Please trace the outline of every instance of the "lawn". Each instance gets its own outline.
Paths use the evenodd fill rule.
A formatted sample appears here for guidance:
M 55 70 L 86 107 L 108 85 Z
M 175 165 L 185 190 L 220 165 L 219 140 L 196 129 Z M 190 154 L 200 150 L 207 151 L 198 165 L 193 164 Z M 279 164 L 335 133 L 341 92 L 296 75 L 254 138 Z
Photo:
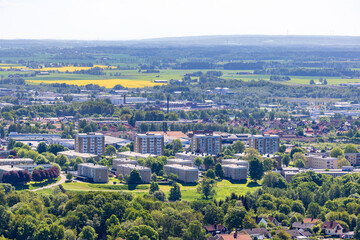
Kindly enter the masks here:
M 43 187 L 53 184 L 59 181 L 60 181 L 61 177 L 58 177 L 58 178 L 50 180 L 45 180 L 41 182 L 34 182 L 32 181 L 24 185 L 16 185 L 15 188 L 18 191 L 28 190 L 32 190 Z
M 143 194 L 148 193 L 150 184 L 142 184 L 134 186 L 130 186 L 118 183 L 117 184 L 113 184 L 114 179 L 111 179 L 108 184 L 94 184 L 79 182 L 64 183 L 63 186 L 67 191 L 81 192 L 86 191 L 108 191 L 112 192 L 121 191 L 128 191 L 135 194 Z M 223 200 L 232 193 L 243 195 L 248 191 L 252 192 L 261 186 L 252 182 L 244 183 L 232 183 L 227 180 L 223 180 L 217 183 L 215 189 L 217 193 L 215 199 L 219 200 Z M 197 191 L 197 185 L 190 185 L 180 184 L 180 188 L 182 193 L 182 200 L 192 201 L 194 200 L 201 199 L 201 195 Z M 169 196 L 171 185 L 159 185 L 161 191 L 163 191 Z

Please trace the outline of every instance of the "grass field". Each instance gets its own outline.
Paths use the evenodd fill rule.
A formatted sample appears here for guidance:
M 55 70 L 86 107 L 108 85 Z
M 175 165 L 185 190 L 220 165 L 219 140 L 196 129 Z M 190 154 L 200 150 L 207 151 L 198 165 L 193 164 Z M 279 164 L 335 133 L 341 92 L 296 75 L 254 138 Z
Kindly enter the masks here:
M 43 187 L 53 184 L 59 181 L 60 181 L 61 177 L 58 177 L 58 178 L 50 180 L 45 180 L 41 182 L 34 182 L 32 181 L 24 185 L 19 185 L 15 186 L 15 189 L 18 191 L 28 190 L 32 190 Z
M 133 190 L 129 190 L 128 186 L 123 184 L 113 184 L 113 179 L 107 184 L 92 184 L 88 183 L 76 182 L 66 183 L 62 184 L 64 188 L 68 191 L 82 192 L 87 191 L 105 191 L 116 192 L 120 190 L 123 191 L 128 191 L 135 194 L 144 194 L 148 193 L 150 184 L 142 184 L 135 186 L 130 187 Z M 223 180 L 218 182 L 215 188 L 217 193 L 215 197 L 218 200 L 223 200 L 232 193 L 240 194 L 242 195 L 249 191 L 251 192 L 255 190 L 261 186 L 251 182 L 247 183 L 232 183 L 227 180 Z M 197 191 L 197 186 L 193 185 L 186 185 L 180 184 L 182 195 L 182 200 L 193 201 L 191 200 L 201 199 L 201 195 Z M 160 189 L 166 193 L 169 196 L 171 185 L 159 185 Z M 44 193 L 48 193 L 48 191 L 44 191 Z

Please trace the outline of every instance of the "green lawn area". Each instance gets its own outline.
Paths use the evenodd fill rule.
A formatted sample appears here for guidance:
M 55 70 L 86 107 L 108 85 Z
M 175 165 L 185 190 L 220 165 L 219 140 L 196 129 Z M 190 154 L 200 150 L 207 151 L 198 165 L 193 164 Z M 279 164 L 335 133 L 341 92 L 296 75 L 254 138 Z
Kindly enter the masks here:
M 59 181 L 60 181 L 61 177 L 58 177 L 58 178 L 50 180 L 45 180 L 41 182 L 34 182 L 32 181 L 24 185 L 16 185 L 15 188 L 17 191 L 32 190 L 43 187 L 53 184 Z
M 107 184 L 95 184 L 79 182 L 64 183 L 63 186 L 67 191 L 73 191 L 77 192 L 90 191 L 128 191 L 135 194 L 144 194 L 148 193 L 150 184 L 141 184 L 134 186 L 130 186 L 123 184 L 118 183 L 113 185 L 113 179 Z M 232 183 L 227 180 L 223 180 L 217 183 L 215 189 L 217 193 L 215 197 L 218 200 L 223 200 L 232 193 L 234 193 L 242 195 L 249 191 L 251 192 L 255 190 L 261 186 L 252 182 L 244 183 Z M 180 184 L 182 195 L 182 200 L 193 201 L 191 200 L 201 199 L 201 195 L 197 191 L 197 185 L 186 185 Z M 169 196 L 171 185 L 159 185 L 160 189 L 166 193 Z

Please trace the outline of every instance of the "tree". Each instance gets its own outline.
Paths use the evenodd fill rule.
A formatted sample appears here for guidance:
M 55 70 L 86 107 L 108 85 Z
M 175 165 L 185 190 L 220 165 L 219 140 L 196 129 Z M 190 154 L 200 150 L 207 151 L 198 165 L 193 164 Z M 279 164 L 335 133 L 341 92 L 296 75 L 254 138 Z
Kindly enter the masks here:
M 70 180 L 73 178 L 73 174 L 69 172 L 70 173 L 67 173 L 66 177 L 69 181 Z
M 224 170 L 222 164 L 218 163 L 215 165 L 215 173 L 217 177 L 222 178 L 224 177 Z
M 84 240 L 93 240 L 97 239 L 98 234 L 97 236 L 95 229 L 90 226 L 85 226 L 82 230 L 79 235 L 79 239 Z
M 211 165 L 215 164 L 214 163 L 214 161 L 213 157 L 208 155 L 208 157 L 207 155 L 204 159 L 204 163 L 206 167 L 207 170 Z
M 262 185 L 271 188 L 279 188 L 286 189 L 288 184 L 287 183 L 285 179 L 278 173 L 274 172 L 269 172 L 264 176 Z
M 342 149 L 338 147 L 333 148 L 330 152 L 330 156 L 333 157 L 338 158 L 340 156 L 344 156 L 344 153 Z
M 142 179 L 140 175 L 140 172 L 136 169 L 135 169 L 131 171 L 128 179 L 128 183 L 131 184 L 135 184 L 142 183 Z
M 207 177 L 204 177 L 202 181 L 200 183 L 197 188 L 197 192 L 201 194 L 202 194 L 203 198 L 207 199 L 211 198 L 215 196 L 216 192 L 214 188 L 215 186 L 215 182 L 214 180 Z
M 198 169 L 203 163 L 203 159 L 199 157 L 196 157 L 193 162 L 196 167 L 197 165 Z
M 160 201 L 165 201 L 166 199 L 166 195 L 163 191 L 157 190 L 159 191 L 155 191 L 154 194 L 153 194 L 156 199 Z
M 212 169 L 208 169 L 206 172 L 205 176 L 208 178 L 215 179 L 216 177 L 215 171 Z
M 116 154 L 116 148 L 114 146 L 110 145 L 108 145 L 105 149 L 105 155 L 107 156 L 111 156 Z
M 262 156 L 257 150 L 253 148 L 248 148 L 250 149 L 246 149 L 245 152 L 246 156 L 245 154 L 244 160 L 250 161 L 254 159 L 254 158 L 258 158 L 258 159 L 262 160 Z
M 265 172 L 270 171 L 274 168 L 274 160 L 270 158 L 265 158 L 263 161 L 263 167 Z
M 354 237 L 356 240 L 360 240 L 360 216 L 358 216 L 356 222 L 356 226 L 354 230 Z
M 352 144 L 348 144 L 345 146 L 344 153 L 359 153 L 359 151 L 356 147 L 356 146 Z
M 45 142 L 42 142 L 38 144 L 37 148 L 37 152 L 41 154 L 41 153 L 46 152 L 47 152 L 47 146 Z
M 48 151 L 54 154 L 55 155 L 57 155 L 57 153 L 65 150 L 65 147 L 59 144 L 50 144 L 48 147 Z
M 281 145 L 279 148 L 279 152 L 282 153 L 284 153 L 286 150 L 286 146 L 285 145 Z
M 304 163 L 304 167 L 305 166 L 307 162 L 307 158 L 306 157 L 303 153 L 297 152 L 293 155 L 293 159 L 294 163 L 298 160 L 300 160 Z
M 173 183 L 173 185 L 171 189 L 170 190 L 169 199 L 170 201 L 174 201 L 181 200 L 181 192 L 179 184 L 175 183 Z
M 287 168 L 291 160 L 290 156 L 287 154 L 285 154 L 282 159 L 282 162 Z
M 256 181 L 261 180 L 264 174 L 263 164 L 262 161 L 257 158 L 251 160 L 249 164 L 249 174 L 251 179 L 256 182 Z
M 345 157 L 341 156 L 338 158 L 338 168 L 342 168 L 344 166 L 348 166 L 352 165 L 350 163 Z
M 293 155 L 297 152 L 305 153 L 303 152 L 305 151 L 301 148 L 299 147 L 295 147 L 291 149 L 290 153 L 290 157 L 293 158 Z
M 206 232 L 204 228 L 203 230 L 202 224 L 197 220 L 190 222 L 189 226 L 184 235 L 184 239 L 187 240 L 205 240 L 206 238 L 205 236 Z
M 225 225 L 226 225 L 228 229 L 233 229 L 242 228 L 243 226 L 243 220 L 246 214 L 246 211 L 244 207 L 232 207 L 234 208 L 230 208 L 224 218 Z
M 12 150 L 16 142 L 15 139 L 10 138 L 8 142 L 7 148 L 8 150 Z
M 321 208 L 319 204 L 315 202 L 311 202 L 308 206 L 307 211 L 307 215 L 312 218 L 317 218 L 317 217 L 321 212 Z
M 232 148 L 235 154 L 236 153 L 243 153 L 245 150 L 245 144 L 241 141 L 236 141 L 232 146 Z
M 305 166 L 305 162 L 301 159 L 296 159 L 294 162 L 294 166 L 298 168 L 304 168 Z
M 244 229 L 248 229 L 257 228 L 258 227 L 256 223 L 255 219 L 254 219 L 248 214 L 246 214 L 243 220 L 243 227 Z
M 280 230 L 277 234 L 275 238 L 281 240 L 290 240 L 292 239 L 291 235 L 286 232 L 282 229 L 283 230 Z
M 315 85 L 315 82 L 312 78 L 310 81 L 310 85 Z
M 159 187 L 158 183 L 157 183 L 153 181 L 152 180 L 150 187 L 149 193 L 151 194 L 157 191 L 159 191 Z
M 176 154 L 176 153 L 184 151 L 184 149 L 182 143 L 179 139 L 176 139 L 171 142 L 171 143 L 174 154 Z

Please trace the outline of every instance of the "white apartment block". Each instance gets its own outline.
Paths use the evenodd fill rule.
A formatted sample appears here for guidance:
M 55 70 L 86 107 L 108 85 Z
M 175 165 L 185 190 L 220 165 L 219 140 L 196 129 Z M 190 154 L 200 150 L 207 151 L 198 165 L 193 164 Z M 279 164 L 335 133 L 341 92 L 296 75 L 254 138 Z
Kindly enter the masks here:
M 159 155 L 159 156 L 163 155 L 164 147 L 164 136 L 161 134 L 145 133 L 147 134 L 138 134 L 135 136 L 134 145 L 134 152 L 145 154 L 148 154 Z
M 273 154 L 279 151 L 279 136 L 275 135 L 253 135 L 249 137 L 249 148 L 252 148 L 257 150 L 261 155 L 268 154 Z

